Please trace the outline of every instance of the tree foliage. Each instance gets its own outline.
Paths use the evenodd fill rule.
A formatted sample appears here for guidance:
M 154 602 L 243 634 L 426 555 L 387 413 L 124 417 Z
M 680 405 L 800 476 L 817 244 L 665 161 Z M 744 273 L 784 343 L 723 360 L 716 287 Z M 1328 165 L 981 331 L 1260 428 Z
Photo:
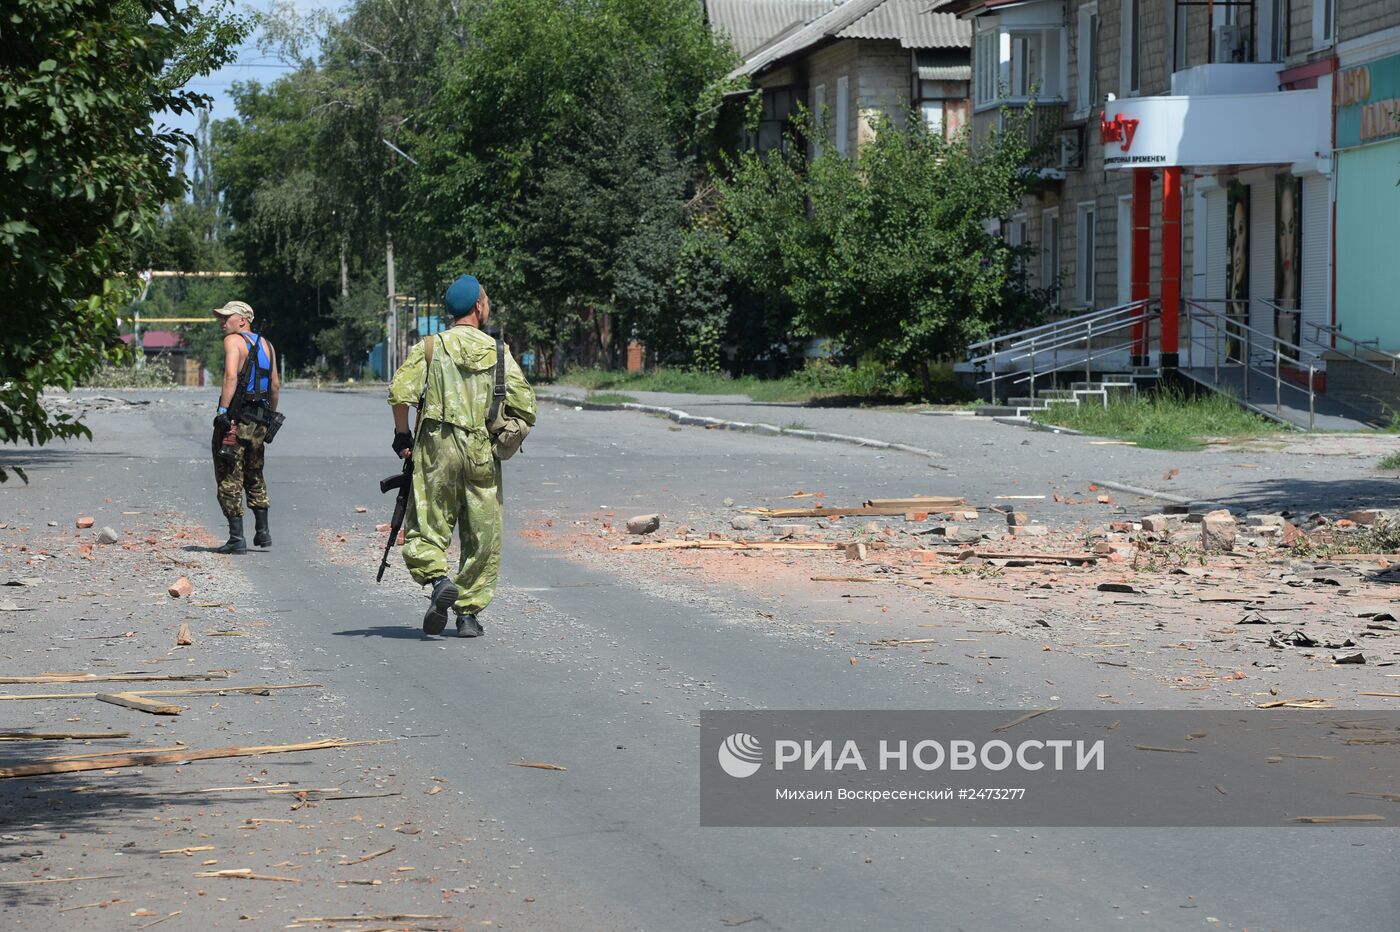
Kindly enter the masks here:
M 689 193 L 697 174 L 692 155 L 713 118 L 718 82 L 732 62 L 729 49 L 714 38 L 692 0 L 605 0 L 582 5 L 564 0 L 495 0 L 473 21 L 471 54 L 440 55 L 433 81 L 436 91 L 409 138 L 418 163 L 404 220 L 412 240 L 411 251 L 422 279 L 444 281 L 468 267 L 479 274 L 497 300 L 507 323 L 549 356 L 582 332 L 597 358 L 615 362 L 630 336 L 646 338 L 671 315 L 687 316 L 693 293 L 677 280 Z
M 67 416 L 46 412 L 40 396 L 45 385 L 69 387 L 112 355 L 117 344 L 115 318 L 129 291 L 120 278 L 131 271 L 129 241 L 151 227 L 164 204 L 179 198 L 185 180 L 173 172 L 177 151 L 191 141 L 187 133 L 152 125 L 153 115 L 186 113 L 207 105 L 207 98 L 184 88 L 193 76 L 207 74 L 226 61 L 247 30 L 247 22 L 219 5 L 208 11 L 174 0 L 13 0 L 0 15 L 0 276 L 0 306 L 24 313 L 6 313 L 6 339 L 0 343 L 0 441 L 36 443 L 88 434 L 86 428 Z
M 1023 251 L 1013 248 L 984 221 L 1008 218 L 1035 180 L 1024 168 L 1033 150 L 1026 137 L 1027 112 L 1005 114 L 1006 130 L 991 134 L 974 149 L 966 133 L 949 142 L 930 132 L 914 114 L 902 129 L 886 117 L 876 124 L 874 140 L 862 146 L 856 159 L 848 159 L 829 147 L 810 163 L 799 154 L 802 147 L 741 156 L 731 179 L 721 182 L 717 206 L 707 222 L 723 239 L 724 268 L 758 293 L 786 297 L 797 311 L 795 324 L 807 335 L 832 339 L 850 354 L 884 360 L 927 382 L 928 362 L 951 354 L 1035 308 L 1024 291 Z

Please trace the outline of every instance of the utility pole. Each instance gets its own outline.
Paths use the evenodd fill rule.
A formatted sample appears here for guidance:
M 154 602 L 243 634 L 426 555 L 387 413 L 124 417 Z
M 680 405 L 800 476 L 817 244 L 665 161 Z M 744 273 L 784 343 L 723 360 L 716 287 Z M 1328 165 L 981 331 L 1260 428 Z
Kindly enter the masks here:
M 397 367 L 397 349 L 398 345 L 396 301 L 395 267 L 392 238 L 388 238 L 386 249 L 388 305 L 388 316 L 386 329 L 385 352 L 386 378 L 390 378 Z

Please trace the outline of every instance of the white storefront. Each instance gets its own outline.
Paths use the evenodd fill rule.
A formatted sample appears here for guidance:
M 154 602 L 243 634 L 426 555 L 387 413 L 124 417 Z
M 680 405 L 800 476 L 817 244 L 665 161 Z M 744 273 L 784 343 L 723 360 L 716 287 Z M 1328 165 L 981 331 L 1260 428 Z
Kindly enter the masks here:
M 1172 95 L 1109 101 L 1104 112 L 1105 169 L 1151 171 L 1155 177 L 1177 169 L 1181 194 L 1192 201 L 1190 273 L 1181 284 L 1181 297 L 1228 311 L 1257 330 L 1280 335 L 1291 342 L 1312 342 L 1320 333 L 1308 324 L 1331 324 L 1331 78 L 1326 76 L 1310 89 L 1280 91 L 1277 64 L 1214 64 L 1194 67 L 1172 75 Z M 1164 298 L 1163 313 L 1171 290 L 1153 289 Z M 1169 218 L 1153 218 L 1153 228 Z M 1183 333 L 1182 363 L 1187 349 Z

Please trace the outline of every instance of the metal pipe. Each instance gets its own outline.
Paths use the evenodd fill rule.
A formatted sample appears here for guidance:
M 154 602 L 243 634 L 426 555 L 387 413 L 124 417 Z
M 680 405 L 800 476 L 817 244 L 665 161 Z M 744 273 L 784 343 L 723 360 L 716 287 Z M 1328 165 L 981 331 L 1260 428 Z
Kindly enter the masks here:
M 1274 351 L 1275 361 L 1275 401 L 1276 415 L 1281 415 L 1281 362 L 1282 354 L 1276 346 Z
M 1092 320 L 1087 323 L 1085 371 L 1085 383 L 1092 382 L 1092 377 L 1091 373 L 1093 349 L 1092 345 L 1093 335 L 1093 322 Z
M 1309 367 L 1308 382 L 1309 410 L 1309 431 L 1314 430 L 1315 414 L 1315 400 L 1314 377 L 1315 365 L 1310 363 Z

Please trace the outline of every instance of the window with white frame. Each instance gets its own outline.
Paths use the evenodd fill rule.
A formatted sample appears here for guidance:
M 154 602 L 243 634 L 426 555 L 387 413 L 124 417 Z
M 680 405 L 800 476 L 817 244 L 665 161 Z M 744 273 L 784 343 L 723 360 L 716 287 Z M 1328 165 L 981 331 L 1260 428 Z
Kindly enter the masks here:
M 813 88 L 811 110 L 815 124 L 812 139 L 812 158 L 820 158 L 824 151 L 826 139 L 828 118 L 826 112 L 826 88 L 824 84 L 818 84 Z
M 1120 97 L 1138 93 L 1141 87 L 1141 10 L 1142 0 L 1121 0 L 1120 37 Z
M 1065 58 L 1065 31 L 1061 28 L 1004 29 L 993 26 L 977 33 L 975 53 L 974 100 L 979 109 L 1005 101 L 1019 102 L 1034 97 L 1042 101 L 1063 99 L 1065 95 L 1063 69 Z
M 1042 211 L 1041 220 L 1041 235 L 1040 242 L 1041 266 L 1040 287 L 1049 292 L 1051 304 L 1059 306 L 1059 290 L 1058 283 L 1060 271 L 1060 219 L 1058 207 Z
M 1078 204 L 1077 215 L 1076 246 L 1076 298 L 1079 305 L 1093 308 L 1095 299 L 1096 259 L 1096 206 L 1093 202 Z
M 835 131 L 835 147 L 837 152 L 844 156 L 848 154 L 849 146 L 849 83 L 848 76 L 842 76 L 837 79 L 835 87 L 836 96 L 834 121 Z
M 1335 28 L 1337 0 L 1313 0 L 1312 44 L 1314 49 L 1319 49 L 1331 46 L 1335 40 Z
M 939 136 L 944 136 L 944 110 L 945 102 L 941 100 L 922 100 L 919 106 L 926 126 L 932 135 Z
M 996 27 L 980 30 L 976 38 L 975 48 L 976 70 L 974 84 L 975 103 L 981 105 L 994 103 L 1000 96 L 999 88 L 1001 55 L 1000 44 L 1001 33 Z
M 1080 7 L 1077 12 L 1078 17 L 1077 40 L 1077 68 L 1076 109 L 1079 115 L 1084 116 L 1098 103 L 1098 3 L 1091 3 Z

